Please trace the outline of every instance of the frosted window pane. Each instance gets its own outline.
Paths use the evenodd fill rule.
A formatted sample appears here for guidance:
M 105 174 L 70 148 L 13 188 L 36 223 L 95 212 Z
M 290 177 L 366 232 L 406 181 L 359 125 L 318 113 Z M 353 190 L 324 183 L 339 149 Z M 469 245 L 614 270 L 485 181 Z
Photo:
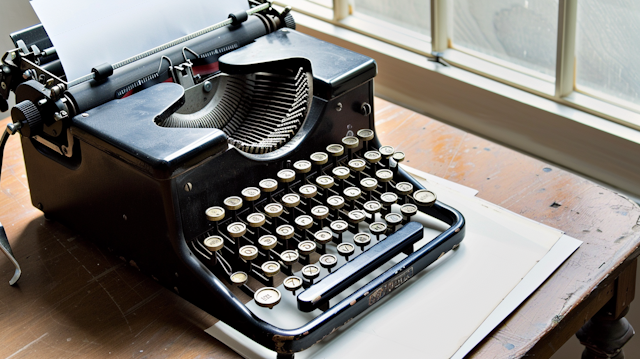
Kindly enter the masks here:
M 576 38 L 577 75 L 576 84 L 579 89 L 587 91 L 593 90 L 632 102 L 640 105 L 640 69 L 637 62 L 640 57 L 640 2 L 636 0 L 581 0 L 578 4 L 578 11 L 577 16 L 578 24 Z
M 355 12 L 364 14 L 425 35 L 430 35 L 430 1 L 426 0 L 354 0 L 354 4 Z
M 454 13 L 453 46 L 470 49 L 526 68 L 538 72 L 555 77 L 555 70 L 558 16 L 558 0 L 454 0 Z

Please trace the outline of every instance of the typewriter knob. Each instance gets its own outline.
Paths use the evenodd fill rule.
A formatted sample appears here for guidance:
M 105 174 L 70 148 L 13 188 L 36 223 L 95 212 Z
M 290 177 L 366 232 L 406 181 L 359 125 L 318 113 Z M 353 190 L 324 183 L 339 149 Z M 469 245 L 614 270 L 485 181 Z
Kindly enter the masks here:
M 295 291 L 301 288 L 303 283 L 302 279 L 296 276 L 288 276 L 283 282 L 283 284 L 286 290 L 293 292 L 295 296 Z
M 245 284 L 248 280 L 248 276 L 245 272 L 241 271 L 239 271 L 230 275 L 230 281 L 236 286 L 241 286 Z
M 216 252 L 223 248 L 224 246 L 224 241 L 222 237 L 218 236 L 210 236 L 205 239 L 203 243 L 206 248 L 210 251 L 212 252 Z
M 285 265 L 289 266 L 293 264 L 298 261 L 299 257 L 299 255 L 296 251 L 292 250 L 284 250 L 280 255 L 280 257 L 282 261 Z
M 339 255 L 343 256 L 348 262 L 350 256 L 355 252 L 355 246 L 350 243 L 344 242 L 337 245 L 337 250 Z
M 12 120 L 19 128 L 20 133 L 25 137 L 31 137 L 39 134 L 43 123 L 39 110 L 30 100 L 25 100 L 19 103 L 18 103 L 12 108 L 11 113 Z
M 271 309 L 280 302 L 281 298 L 281 294 L 276 288 L 270 287 L 263 287 L 256 291 L 254 295 L 254 299 L 257 305 L 267 308 Z
M 276 275 L 280 272 L 280 265 L 278 262 L 274 261 L 267 261 L 262 264 L 261 268 L 266 277 L 272 277 Z
M 337 265 L 337 258 L 335 255 L 329 254 L 325 254 L 320 257 L 319 262 L 322 267 L 328 269 L 329 271 L 334 267 Z
M 419 206 L 425 206 L 429 207 L 433 205 L 436 201 L 437 198 L 435 193 L 432 192 L 424 189 L 423 189 L 416 191 L 413 195 L 413 197 L 416 202 Z
M 270 250 L 276 247 L 277 243 L 277 240 L 275 236 L 271 235 L 263 235 L 265 236 L 260 237 L 258 241 L 258 244 L 265 250 Z
M 332 233 L 330 231 L 326 230 L 318 230 L 314 235 L 315 241 L 319 244 L 323 245 L 331 241 L 333 237 Z
M 316 243 L 312 241 L 306 240 L 308 241 L 303 241 L 298 244 L 298 252 L 303 255 L 307 256 L 312 253 L 316 251 Z
M 311 282 L 319 276 L 320 272 L 320 269 L 315 265 L 311 264 L 303 267 L 301 271 L 304 278 L 305 278 Z
M 401 213 L 407 218 L 407 222 L 411 220 L 411 217 L 417 214 L 418 210 L 417 206 L 413 204 L 405 204 L 401 206 Z
M 221 221 L 225 216 L 225 210 L 221 207 L 215 206 L 208 208 L 205 212 L 206 217 L 208 221 L 216 222 Z
M 241 247 L 239 251 L 240 257 L 246 261 L 250 261 L 255 259 L 258 255 L 258 250 L 255 246 L 251 245 L 246 245 L 242 247 Z

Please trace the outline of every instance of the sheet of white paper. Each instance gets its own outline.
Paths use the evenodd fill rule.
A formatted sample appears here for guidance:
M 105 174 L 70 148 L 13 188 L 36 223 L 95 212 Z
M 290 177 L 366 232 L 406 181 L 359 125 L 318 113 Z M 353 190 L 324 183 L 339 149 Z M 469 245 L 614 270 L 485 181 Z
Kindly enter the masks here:
M 554 246 L 562 232 L 521 217 L 480 199 L 469 197 L 435 183 L 428 183 L 442 201 L 460 210 L 467 219 L 467 235 L 460 248 L 443 258 L 386 298 L 373 310 L 359 317 L 308 350 L 296 354 L 296 358 L 369 357 L 423 357 L 427 352 L 429 358 L 450 358 L 501 302 L 521 302 L 554 270 L 576 249 L 566 245 Z M 255 344 L 220 321 L 207 331 L 247 358 L 275 357 L 274 353 Z M 289 315 L 262 310 L 250 302 L 247 307 L 265 319 L 289 318 L 275 322 L 284 327 L 294 327 L 307 318 L 294 319 L 296 310 L 288 310 Z M 526 281 L 533 283 L 515 299 L 503 300 L 536 264 L 545 268 L 531 272 L 545 274 Z M 285 295 L 280 306 L 286 311 L 288 306 L 295 306 L 294 297 Z M 553 246 L 555 260 L 540 261 Z M 498 324 L 510 311 L 500 310 L 502 318 L 491 319 Z
M 138 0 L 134 1 L 122 0 L 32 0 L 31 4 L 43 25 L 56 49 L 67 76 L 67 80 L 73 80 L 90 73 L 91 68 L 106 62 L 112 64 L 226 19 L 230 13 L 248 9 L 248 2 L 244 0 L 182 0 L 178 2 L 163 0 Z

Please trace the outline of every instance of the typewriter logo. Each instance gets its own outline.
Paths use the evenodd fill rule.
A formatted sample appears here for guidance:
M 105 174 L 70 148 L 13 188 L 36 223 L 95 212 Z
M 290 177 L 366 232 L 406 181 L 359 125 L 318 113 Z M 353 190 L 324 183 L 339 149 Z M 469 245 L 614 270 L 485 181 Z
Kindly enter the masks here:
M 394 277 L 385 283 L 371 294 L 369 298 L 369 306 L 370 306 L 376 303 L 380 300 L 386 295 L 390 293 L 394 290 L 399 287 L 406 282 L 413 276 L 414 272 L 413 267 L 411 267 L 406 270 L 398 275 Z

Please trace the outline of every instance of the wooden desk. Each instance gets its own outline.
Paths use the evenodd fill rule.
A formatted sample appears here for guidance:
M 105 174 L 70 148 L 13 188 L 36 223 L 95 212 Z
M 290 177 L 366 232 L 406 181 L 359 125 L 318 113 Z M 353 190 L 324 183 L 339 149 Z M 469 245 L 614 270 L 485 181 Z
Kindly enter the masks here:
M 585 243 L 545 284 L 475 351 L 474 358 L 507 358 L 533 354 L 537 358 L 547 358 L 608 302 L 615 304 L 610 309 L 615 315 L 623 312 L 633 298 L 635 278 L 635 258 L 640 240 L 640 208 L 625 198 L 582 178 L 477 137 L 381 100 L 376 100 L 376 127 L 383 142 L 406 152 L 408 165 L 477 189 L 481 197 L 527 217 L 560 229 Z M 58 223 L 45 220 L 40 212 L 31 205 L 19 141 L 14 136 L 7 145 L 0 189 L 0 216 L 24 273 L 16 288 L 5 285 L 13 273 L 13 266 L 0 255 L 0 329 L 0 356 L 13 358 L 42 356 L 63 358 L 70 357 L 199 357 L 234 358 L 238 355 L 202 331 L 216 322 L 214 318 L 181 299 L 138 271 L 135 266 L 120 260 L 107 249 L 99 248 Z

